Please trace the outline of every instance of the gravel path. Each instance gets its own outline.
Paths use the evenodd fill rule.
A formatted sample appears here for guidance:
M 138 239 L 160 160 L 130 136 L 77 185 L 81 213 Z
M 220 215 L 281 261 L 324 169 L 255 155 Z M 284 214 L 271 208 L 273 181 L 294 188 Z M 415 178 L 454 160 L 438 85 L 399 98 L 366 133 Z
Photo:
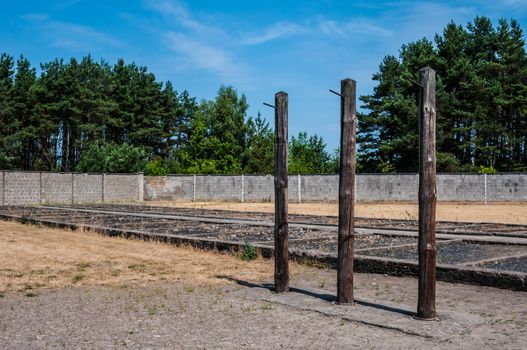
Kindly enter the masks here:
M 35 296 L 7 295 L 0 299 L 0 341 L 2 349 L 66 348 L 95 349 L 121 348 L 190 349 L 266 349 L 273 348 L 310 349 L 347 348 L 378 349 L 393 349 L 408 348 L 521 349 L 527 340 L 525 329 L 527 325 L 527 294 L 480 287 L 439 283 L 438 311 L 445 317 L 462 309 L 470 316 L 482 320 L 477 324 L 444 338 L 430 338 L 412 335 L 382 327 L 366 325 L 360 322 L 351 322 L 344 317 L 326 315 L 307 309 L 261 300 L 262 291 L 232 283 L 213 287 L 198 287 L 181 283 L 151 283 L 146 285 L 133 285 L 122 287 L 84 287 L 42 292 Z M 415 280 L 407 278 L 394 278 L 375 275 L 357 274 L 356 295 L 375 298 L 381 306 L 388 302 L 409 305 L 415 301 Z M 334 293 L 334 271 L 313 269 L 293 280 L 295 286 L 315 286 L 320 288 L 322 283 L 329 294 Z

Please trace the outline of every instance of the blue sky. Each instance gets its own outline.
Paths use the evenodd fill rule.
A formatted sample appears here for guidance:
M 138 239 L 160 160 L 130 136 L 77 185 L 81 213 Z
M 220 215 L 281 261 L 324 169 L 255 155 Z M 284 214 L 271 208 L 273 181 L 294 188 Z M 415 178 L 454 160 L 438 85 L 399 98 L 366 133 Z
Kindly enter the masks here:
M 370 93 L 375 84 L 371 78 L 385 54 L 397 54 L 402 44 L 424 37 L 432 38 L 451 20 L 463 25 L 478 15 L 489 16 L 492 20 L 516 18 L 527 31 L 527 0 L 461 1 L 363 1 L 321 0 L 317 1 L 141 0 L 72 0 L 50 1 L 2 0 L 0 18 L 0 51 L 16 56 L 24 54 L 34 65 L 57 58 L 81 57 L 87 55 L 113 63 L 120 57 L 148 67 L 160 81 L 170 80 L 179 91 L 186 89 L 199 99 L 212 99 L 221 85 L 231 85 L 247 96 L 250 106 L 249 115 L 254 116 L 259 112 L 272 123 L 274 113 L 261 102 L 273 102 L 275 92 L 283 90 L 289 93 L 289 122 L 290 136 L 303 130 L 321 135 L 331 151 L 339 145 L 339 99 L 328 92 L 328 88 L 339 89 L 341 79 L 349 77 L 357 80 L 359 95 Z

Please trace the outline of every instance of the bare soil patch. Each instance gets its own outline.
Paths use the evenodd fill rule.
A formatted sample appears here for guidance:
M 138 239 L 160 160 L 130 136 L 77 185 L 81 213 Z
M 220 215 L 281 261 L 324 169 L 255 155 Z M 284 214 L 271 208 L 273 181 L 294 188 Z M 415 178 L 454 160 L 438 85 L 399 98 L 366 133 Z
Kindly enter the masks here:
M 527 224 L 527 202 L 509 203 L 490 203 L 486 205 L 481 203 L 460 203 L 438 202 L 436 217 L 438 221 L 481 222 L 520 224 Z M 418 208 L 416 203 L 356 203 L 355 215 L 359 217 L 412 220 L 418 219 Z M 166 201 L 153 201 L 142 203 L 147 205 L 186 208 L 215 209 L 222 210 L 265 212 L 270 213 L 274 212 L 274 203 L 245 203 L 223 202 L 188 202 Z M 338 216 L 338 203 L 289 203 L 289 213 L 328 216 Z
M 75 286 L 102 285 L 118 285 L 159 281 L 182 281 L 196 285 L 210 285 L 226 283 L 215 276 L 229 273 L 248 280 L 258 280 L 271 278 L 273 269 L 271 261 L 263 259 L 248 262 L 231 255 L 182 247 L 176 247 L 160 243 L 120 238 L 110 238 L 92 232 L 70 231 L 0 221 L 0 293 L 13 292 L 35 293 L 43 289 L 54 289 Z M 305 268 L 299 265 L 292 265 L 295 270 Z

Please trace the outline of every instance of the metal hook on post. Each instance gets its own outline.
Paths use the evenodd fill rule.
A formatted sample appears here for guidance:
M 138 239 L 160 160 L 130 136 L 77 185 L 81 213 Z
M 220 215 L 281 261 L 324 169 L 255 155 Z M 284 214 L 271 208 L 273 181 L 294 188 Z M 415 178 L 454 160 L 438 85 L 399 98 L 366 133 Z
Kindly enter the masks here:
M 343 97 L 344 96 L 339 93 L 331 89 L 329 89 L 330 92 L 341 97 L 342 99 Z
M 273 105 L 263 102 L 263 105 L 267 106 L 271 108 L 275 109 L 277 108 Z

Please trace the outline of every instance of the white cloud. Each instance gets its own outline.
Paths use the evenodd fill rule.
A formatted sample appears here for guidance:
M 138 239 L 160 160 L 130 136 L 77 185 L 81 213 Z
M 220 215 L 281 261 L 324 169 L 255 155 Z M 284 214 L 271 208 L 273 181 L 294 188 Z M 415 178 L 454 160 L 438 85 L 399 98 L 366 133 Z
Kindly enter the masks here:
M 273 25 L 269 27 L 261 34 L 245 37 L 247 38 L 242 39 L 242 43 L 248 45 L 252 45 L 264 43 L 272 40 L 292 36 L 297 34 L 304 33 L 308 31 L 305 27 L 294 23 L 288 22 L 278 22 Z
M 21 18 L 27 21 L 30 21 L 39 22 L 47 20 L 49 18 L 48 14 L 44 13 L 29 13 L 31 14 L 26 14 L 21 16 Z
M 188 31 L 191 31 L 198 35 L 210 37 L 212 36 L 216 37 L 225 35 L 225 31 L 210 23 L 203 23 L 194 19 L 192 14 L 180 1 L 160 0 L 146 0 L 147 7 L 154 11 L 171 20 L 171 25 L 181 27 Z
M 322 33 L 329 36 L 336 35 L 340 37 L 344 38 L 347 36 L 345 31 L 341 28 L 339 26 L 337 22 L 332 20 L 324 20 L 319 23 L 319 27 Z
M 205 69 L 211 72 L 218 74 L 225 79 L 232 81 L 240 81 L 244 68 L 243 64 L 237 62 L 234 56 L 228 51 L 222 48 L 213 46 L 196 40 L 189 36 L 181 33 L 166 31 L 165 36 L 170 49 L 182 55 L 184 59 L 184 63 L 195 69 Z
M 319 22 L 319 28 L 322 33 L 329 36 L 338 36 L 342 38 L 348 38 L 352 34 L 358 34 L 370 36 L 375 36 L 388 37 L 393 35 L 392 31 L 362 19 L 353 19 L 342 23 L 332 20 L 324 20 Z
M 68 22 L 54 20 L 46 14 L 35 13 L 22 16 L 26 21 L 38 29 L 50 47 L 61 48 L 67 48 L 79 51 L 97 51 L 105 47 L 125 47 L 126 45 L 121 41 L 106 33 L 100 32 L 95 30 L 90 27 Z
M 371 36 L 389 37 L 393 35 L 392 31 L 363 19 L 355 19 L 343 22 L 339 22 L 334 20 L 317 20 L 319 21 L 306 20 L 306 23 L 316 23 L 314 24 L 299 24 L 291 22 L 280 21 L 268 27 L 263 33 L 242 37 L 241 43 L 245 45 L 254 45 L 268 42 L 273 40 L 291 37 L 297 35 L 311 35 L 322 34 L 328 36 L 336 36 L 342 38 L 347 38 L 351 35 L 356 34 Z

